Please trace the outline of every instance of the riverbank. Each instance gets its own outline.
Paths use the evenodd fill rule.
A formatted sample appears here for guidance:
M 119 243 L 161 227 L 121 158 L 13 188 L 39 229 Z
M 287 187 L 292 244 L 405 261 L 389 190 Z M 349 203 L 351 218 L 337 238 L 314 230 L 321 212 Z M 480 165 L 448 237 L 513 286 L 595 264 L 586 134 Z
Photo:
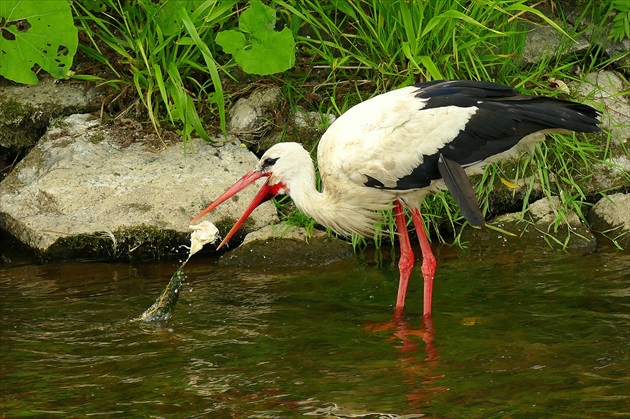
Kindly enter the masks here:
M 114 115 L 103 113 L 112 97 L 112 90 L 76 80 L 60 81 L 45 78 L 36 86 L 19 86 L 5 81 L 0 86 L 0 147 L 3 170 L 0 186 L 0 227 L 43 259 L 93 258 L 110 260 L 175 256 L 188 242 L 188 220 L 254 165 L 259 155 L 279 141 L 299 141 L 312 150 L 328 125 L 340 114 L 337 105 L 306 108 L 293 105 L 294 85 L 268 77 L 238 93 L 228 110 L 228 136 L 215 132 L 210 143 L 191 138 L 182 145 L 182 137 L 165 127 L 157 134 L 142 112 Z M 562 61 L 573 54 L 599 60 L 604 69 L 584 73 L 577 67 L 560 77 L 548 75 L 522 84 L 538 86 L 543 93 L 584 101 L 602 111 L 604 134 L 573 137 L 552 137 L 529 159 L 512 160 L 489 168 L 486 175 L 473 178 L 487 220 L 530 240 L 544 241 L 554 248 L 595 250 L 598 239 L 628 248 L 630 223 L 627 204 L 630 187 L 630 158 L 627 151 L 630 134 L 630 104 L 628 100 L 627 61 L 629 39 L 613 42 L 575 30 L 581 35 L 566 49 L 565 37 L 547 25 L 531 24 L 519 65 L 523 74 L 538 74 L 536 67 Z M 460 243 L 479 233 L 501 245 L 505 238 L 490 231 L 479 232 L 461 227 L 463 219 L 448 196 L 427 199 L 425 211 L 433 240 Z M 269 203 L 254 212 L 252 223 L 245 225 L 244 234 L 283 220 L 309 233 L 322 228 L 308 218 L 300 216 L 288 201 L 277 207 Z M 254 187 L 239 200 L 225 204 L 208 217 L 225 233 L 244 209 L 254 191 Z M 336 98 L 343 98 L 343 108 L 372 94 L 370 83 L 357 79 L 345 81 Z M 328 87 L 320 74 L 313 76 L 318 84 L 305 84 L 298 96 L 311 98 Z M 565 11 L 574 28 L 590 26 L 576 10 Z M 311 65 L 300 63 L 301 71 L 315 70 Z M 245 238 L 243 233 L 232 242 L 233 248 Z M 347 88 L 347 83 L 355 83 L 356 93 Z M 596 58 L 592 51 L 605 51 Z M 281 225 L 272 234 L 286 229 Z M 89 68 L 84 61 L 78 67 Z

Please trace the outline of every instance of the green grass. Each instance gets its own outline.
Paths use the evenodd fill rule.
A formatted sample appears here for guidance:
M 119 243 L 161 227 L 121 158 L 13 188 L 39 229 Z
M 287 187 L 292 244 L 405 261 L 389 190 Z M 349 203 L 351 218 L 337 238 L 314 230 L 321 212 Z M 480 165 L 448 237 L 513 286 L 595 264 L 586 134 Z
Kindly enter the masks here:
M 371 92 L 381 92 L 423 80 L 451 78 L 504 81 L 517 71 L 513 62 L 521 55 L 525 38 L 522 22 L 525 17 L 535 17 L 563 32 L 562 28 L 536 9 L 526 5 L 525 1 L 501 0 L 488 2 L 426 1 L 397 1 L 385 0 L 348 2 L 342 0 L 331 3 L 312 0 L 294 1 L 274 0 L 276 4 L 289 12 L 288 24 L 294 31 L 298 41 L 298 47 L 312 57 L 314 66 L 328 72 L 326 83 L 333 84 L 361 78 L 370 82 Z

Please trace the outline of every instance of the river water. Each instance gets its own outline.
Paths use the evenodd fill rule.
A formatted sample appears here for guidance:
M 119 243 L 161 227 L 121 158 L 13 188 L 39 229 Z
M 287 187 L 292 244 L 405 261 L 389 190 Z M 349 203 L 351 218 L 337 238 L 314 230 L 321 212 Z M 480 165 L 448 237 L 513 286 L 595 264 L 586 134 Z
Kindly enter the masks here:
M 179 264 L 175 261 L 144 263 L 17 263 L 0 265 L 1 337 L 0 365 L 1 417 L 35 416 L 52 417 L 210 417 L 215 418 L 336 417 L 395 418 L 431 417 L 502 418 L 566 417 L 577 418 L 630 416 L 630 254 L 612 248 L 578 256 L 543 248 L 475 251 L 443 246 L 437 250 L 438 266 L 435 289 L 433 325 L 422 322 L 422 292 L 420 272 L 415 272 L 408 296 L 407 316 L 398 322 L 392 318 L 398 274 L 395 264 L 353 260 L 308 269 L 238 268 L 219 267 L 215 258 L 194 257 L 186 267 L 187 278 L 173 316 L 165 323 L 145 324 L 132 321 L 154 302 Z

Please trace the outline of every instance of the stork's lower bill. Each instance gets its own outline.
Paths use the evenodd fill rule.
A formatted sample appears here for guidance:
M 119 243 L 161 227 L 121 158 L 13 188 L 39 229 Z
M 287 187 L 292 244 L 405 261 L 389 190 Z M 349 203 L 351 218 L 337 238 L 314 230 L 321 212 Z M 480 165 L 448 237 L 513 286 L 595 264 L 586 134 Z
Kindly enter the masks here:
M 193 223 L 258 179 L 265 178 L 263 186 L 219 247 L 228 241 L 258 205 L 278 194 L 289 194 L 299 210 L 341 235 L 373 235 L 382 217 L 379 211 L 393 208 L 395 217 L 401 255 L 399 263 L 400 279 L 395 309 L 396 316 L 402 316 L 409 282 L 415 260 L 409 238 L 405 209 L 409 211 L 419 239 L 423 259 L 424 295 L 423 313 L 426 318 L 432 314 L 433 282 L 436 264 L 421 218 L 420 207 L 424 195 L 448 188 L 469 224 L 481 227 L 485 222 L 467 175 L 481 173 L 487 164 L 514 155 L 531 144 L 544 139 L 548 132 L 599 132 L 598 111 L 588 105 L 552 98 L 518 94 L 513 88 L 494 83 L 473 81 L 433 81 L 403 88 L 376 96 L 349 109 L 330 126 L 319 142 L 317 156 L 322 186 L 321 192 L 316 186 L 316 173 L 311 155 L 299 144 L 287 142 L 274 145 L 261 158 L 256 166 L 191 221 Z

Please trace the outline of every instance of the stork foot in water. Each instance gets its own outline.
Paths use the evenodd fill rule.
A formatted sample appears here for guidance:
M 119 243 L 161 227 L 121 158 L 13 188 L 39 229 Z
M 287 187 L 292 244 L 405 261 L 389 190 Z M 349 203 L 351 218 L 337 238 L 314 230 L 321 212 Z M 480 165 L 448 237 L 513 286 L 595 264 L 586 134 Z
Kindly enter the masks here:
M 253 182 L 263 177 L 267 178 L 255 198 L 221 243 L 220 247 L 231 237 L 259 204 L 279 193 L 290 195 L 298 209 L 341 235 L 372 235 L 381 219 L 378 210 L 394 208 L 401 250 L 399 287 L 395 311 L 397 317 L 402 315 L 409 280 L 414 262 L 403 207 L 409 210 L 419 238 L 423 257 L 422 272 L 425 280 L 423 313 L 426 319 L 430 317 L 432 310 L 433 281 L 436 263 L 422 223 L 419 207 L 424 195 L 443 189 L 448 189 L 468 222 L 474 226 L 483 226 L 485 222 L 476 200 L 475 193 L 466 176 L 482 172 L 485 165 L 516 154 L 551 132 L 599 132 L 599 112 L 590 106 L 560 99 L 519 94 L 511 87 L 489 82 L 455 80 L 426 82 L 378 95 L 349 109 L 330 126 L 319 142 L 317 153 L 322 185 L 321 192 L 316 187 L 316 173 L 310 154 L 298 143 L 280 143 L 273 146 L 262 156 L 258 164 L 190 222 L 192 223 Z

